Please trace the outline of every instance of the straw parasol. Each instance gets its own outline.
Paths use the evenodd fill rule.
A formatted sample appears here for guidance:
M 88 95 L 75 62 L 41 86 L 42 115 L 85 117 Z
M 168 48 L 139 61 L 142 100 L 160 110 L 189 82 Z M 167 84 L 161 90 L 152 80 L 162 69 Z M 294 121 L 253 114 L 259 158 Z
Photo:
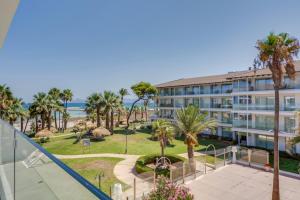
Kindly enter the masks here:
M 100 138 L 111 135 L 110 131 L 102 127 L 99 127 L 97 128 L 92 131 L 92 135 L 96 138 Z
M 36 133 L 35 137 L 39 138 L 44 137 L 49 137 L 53 135 L 53 133 L 47 129 L 44 129 L 42 130 L 37 133 Z

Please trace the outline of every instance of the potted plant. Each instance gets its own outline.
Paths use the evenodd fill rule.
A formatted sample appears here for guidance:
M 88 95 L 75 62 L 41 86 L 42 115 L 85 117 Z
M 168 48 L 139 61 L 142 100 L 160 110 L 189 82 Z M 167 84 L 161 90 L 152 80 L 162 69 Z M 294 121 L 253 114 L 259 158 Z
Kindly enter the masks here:
M 271 169 L 270 163 L 269 165 L 268 163 L 264 165 L 264 167 L 265 171 L 269 172 Z

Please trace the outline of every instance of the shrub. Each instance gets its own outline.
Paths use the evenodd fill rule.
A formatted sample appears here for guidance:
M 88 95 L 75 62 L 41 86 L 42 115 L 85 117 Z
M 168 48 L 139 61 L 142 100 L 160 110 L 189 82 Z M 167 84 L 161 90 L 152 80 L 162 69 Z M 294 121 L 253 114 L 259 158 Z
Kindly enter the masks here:
M 152 190 L 147 196 L 143 197 L 143 200 L 188 200 L 192 200 L 195 198 L 194 197 L 190 192 L 188 188 L 181 186 L 175 184 L 171 182 L 167 179 L 163 177 L 161 177 L 157 180 L 156 189 Z
M 136 172 L 139 174 L 151 171 L 153 171 L 154 170 L 146 165 L 153 163 L 157 162 L 156 161 L 156 158 L 160 158 L 161 156 L 157 154 L 153 154 L 151 155 L 143 156 L 139 158 L 136 162 L 135 167 Z M 181 162 L 185 161 L 185 159 L 179 156 L 173 155 L 165 155 L 170 161 L 172 163 Z M 169 170 L 159 170 L 158 169 L 157 174 L 167 175 L 169 174 Z

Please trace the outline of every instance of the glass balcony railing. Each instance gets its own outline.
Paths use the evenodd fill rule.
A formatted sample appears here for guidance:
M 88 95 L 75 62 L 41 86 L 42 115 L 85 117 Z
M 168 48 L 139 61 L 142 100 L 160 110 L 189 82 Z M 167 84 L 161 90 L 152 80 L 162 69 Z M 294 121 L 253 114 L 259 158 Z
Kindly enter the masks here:
M 111 199 L 106 195 L 74 171 L 30 139 L 24 134 L 18 131 L 4 121 L 0 120 L 0 199 L 11 199 L 15 200 L 28 199 L 75 200 Z
M 249 119 L 248 124 L 246 120 L 233 120 L 233 127 L 240 128 L 245 128 L 249 127 L 247 128 L 252 128 L 252 121 L 250 120 Z
M 160 107 L 174 107 L 174 104 L 170 103 L 172 104 L 162 104 L 161 102 Z
M 232 124 L 232 119 L 227 119 L 223 118 L 222 120 L 221 118 L 221 123 L 228 124 Z

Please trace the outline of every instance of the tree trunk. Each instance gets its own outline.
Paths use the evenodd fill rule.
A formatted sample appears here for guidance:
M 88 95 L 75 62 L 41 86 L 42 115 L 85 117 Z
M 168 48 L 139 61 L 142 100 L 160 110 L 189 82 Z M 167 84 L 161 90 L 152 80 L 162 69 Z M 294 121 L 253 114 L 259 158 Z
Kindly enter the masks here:
M 147 122 L 148 120 L 148 113 L 147 106 L 145 106 L 145 116 Z
M 126 119 L 127 125 L 126 129 L 130 128 L 129 127 L 129 121 L 134 107 L 137 102 L 141 100 L 141 98 L 137 99 L 136 102 L 135 100 L 131 106 L 131 108 L 128 115 L 127 116 L 127 121 Z
M 192 145 L 187 145 L 187 148 L 189 161 L 193 161 L 194 157 L 193 145 L 192 147 Z
M 58 115 L 58 129 L 60 133 L 61 131 L 61 113 L 59 110 Z
M 24 131 L 25 133 L 26 131 L 29 120 L 29 117 L 28 117 L 25 124 Z
M 111 134 L 113 134 L 114 126 L 114 113 L 112 109 L 111 111 L 111 119 L 110 117 L 111 123 L 110 128 Z
M 164 140 L 162 140 L 164 139 L 160 140 L 161 152 L 161 157 L 164 157 L 165 156 L 164 151 Z
M 106 114 L 106 129 L 110 130 L 108 129 L 110 129 L 109 124 L 109 111 L 107 111 Z
M 21 132 L 23 132 L 24 126 L 24 119 L 25 118 L 21 117 Z
M 275 108 L 274 127 L 274 168 L 273 185 L 272 200 L 280 200 L 279 181 L 279 158 L 278 141 L 279 123 L 279 86 L 277 85 L 274 86 L 275 92 Z
M 44 114 L 41 114 L 42 130 L 43 129 L 45 128 L 45 118 Z
M 137 111 L 135 111 L 135 121 L 137 121 Z
M 142 108 L 141 110 L 141 119 L 142 121 L 144 117 L 144 113 Z
M 100 119 L 100 108 L 97 108 L 96 115 L 97 120 L 96 118 L 97 121 L 97 127 L 100 127 L 101 126 Z
M 39 128 L 38 127 L 38 116 L 36 114 L 35 119 L 35 124 L 36 128 L 35 126 L 35 132 L 37 133 Z
M 51 110 L 48 114 L 47 119 L 47 127 L 49 131 L 51 127 Z
M 117 123 L 118 121 L 117 125 L 118 127 L 120 123 L 121 113 L 121 109 L 118 109 L 118 116 Z
M 56 111 L 54 111 L 54 116 L 55 126 L 56 130 L 58 128 L 57 123 Z

